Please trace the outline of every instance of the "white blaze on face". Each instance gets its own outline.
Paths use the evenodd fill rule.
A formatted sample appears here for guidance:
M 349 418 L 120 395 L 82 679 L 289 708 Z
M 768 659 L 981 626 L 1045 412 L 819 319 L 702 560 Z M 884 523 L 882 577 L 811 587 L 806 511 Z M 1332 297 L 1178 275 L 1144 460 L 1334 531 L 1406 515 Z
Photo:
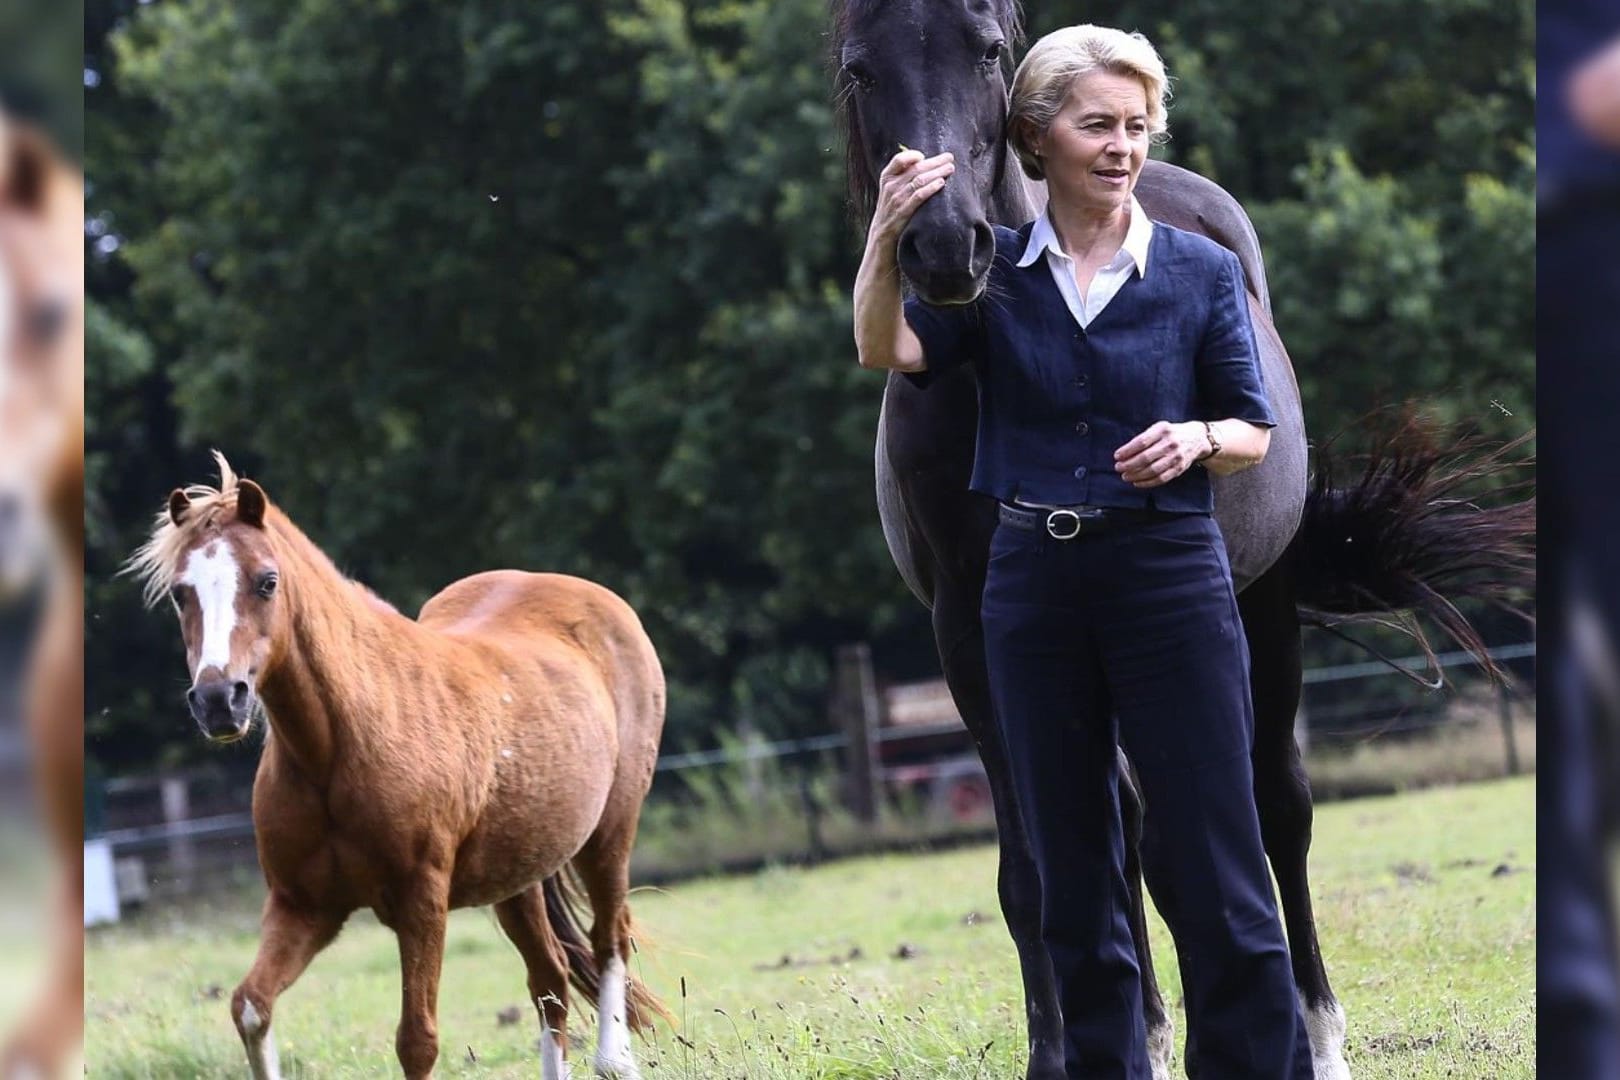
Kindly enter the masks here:
M 12 373 L 13 330 L 15 322 L 16 292 L 12 277 L 3 257 L 0 257 L 0 404 L 4 403 Z
M 599 1076 L 615 1077 L 619 1080 L 639 1080 L 639 1073 L 632 1055 L 629 1029 L 626 1019 L 626 971 L 624 961 L 615 955 L 601 974 L 599 985 L 599 1040 L 595 1063 L 595 1068 Z
M 224 672 L 228 669 L 231 653 L 231 638 L 236 622 L 235 602 L 239 583 L 239 569 L 229 544 L 216 540 L 191 552 L 178 581 L 194 590 L 201 614 L 202 638 L 194 676 L 210 666 Z

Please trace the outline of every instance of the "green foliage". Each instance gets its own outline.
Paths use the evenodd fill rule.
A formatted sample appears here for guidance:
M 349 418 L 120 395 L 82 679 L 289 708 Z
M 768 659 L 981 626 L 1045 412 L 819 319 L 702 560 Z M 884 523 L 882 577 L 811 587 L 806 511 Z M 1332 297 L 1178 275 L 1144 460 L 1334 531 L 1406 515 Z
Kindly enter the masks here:
M 86 12 L 88 63 L 100 76 L 88 102 L 91 243 L 89 655 L 92 752 L 130 764 L 201 751 L 183 737 L 176 688 L 183 669 L 173 624 L 136 608 L 130 585 L 110 579 L 171 487 L 205 478 L 213 445 L 255 477 L 342 566 L 409 610 L 454 577 L 500 565 L 575 572 L 617 589 L 643 614 L 672 680 L 669 747 L 704 744 L 743 719 L 770 737 L 823 728 L 827 660 L 837 643 L 869 638 L 932 674 L 926 615 L 901 588 L 876 526 L 870 459 L 881 382 L 851 362 L 849 294 L 858 247 L 844 207 L 820 0 L 612 0 L 599 4 L 437 4 L 419 0 L 92 0 Z M 1178 81 L 1169 154 L 1226 184 L 1251 208 L 1266 247 L 1280 327 L 1300 370 L 1312 430 L 1328 434 L 1380 402 L 1422 392 L 1455 415 L 1521 431 L 1531 415 L 1531 7 L 1455 0 L 1340 8 L 1201 0 L 1107 5 L 1030 2 L 1032 31 L 1083 18 L 1145 29 L 1160 43 Z

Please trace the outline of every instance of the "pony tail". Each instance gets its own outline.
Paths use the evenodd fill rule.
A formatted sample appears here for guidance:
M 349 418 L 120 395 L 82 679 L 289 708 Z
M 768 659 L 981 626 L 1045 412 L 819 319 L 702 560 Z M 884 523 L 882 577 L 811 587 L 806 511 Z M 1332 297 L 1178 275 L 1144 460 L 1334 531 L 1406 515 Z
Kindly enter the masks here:
M 547 920 L 567 959 L 570 984 L 593 1005 L 599 1005 L 600 972 L 589 937 L 583 926 L 581 914 L 588 904 L 584 888 L 572 864 L 543 881 L 542 888 Z M 655 1018 L 660 1017 L 673 1024 L 676 1018 L 635 974 L 626 971 L 626 1024 L 637 1033 L 651 1032 Z
M 1434 654 L 1415 615 L 1431 620 L 1460 648 L 1470 653 L 1495 682 L 1504 678 L 1475 627 L 1457 604 L 1477 600 L 1533 622 L 1525 607 L 1534 587 L 1536 502 L 1533 493 L 1533 458 L 1520 453 L 1534 435 L 1533 431 L 1501 444 L 1473 434 L 1457 438 L 1407 408 L 1391 427 L 1363 420 L 1375 449 L 1339 460 L 1328 445 L 1317 450 L 1316 470 L 1293 549 L 1301 617 L 1307 624 L 1330 628 L 1345 621 L 1371 621 L 1400 627 L 1432 659 Z M 1343 486 L 1335 482 L 1347 462 L 1359 462 L 1360 474 Z

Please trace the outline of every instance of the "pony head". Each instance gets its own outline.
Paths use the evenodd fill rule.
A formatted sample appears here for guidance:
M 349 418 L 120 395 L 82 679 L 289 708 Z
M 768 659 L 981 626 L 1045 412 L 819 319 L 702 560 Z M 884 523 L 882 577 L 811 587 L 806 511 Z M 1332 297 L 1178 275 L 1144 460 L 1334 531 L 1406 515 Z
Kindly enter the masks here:
M 245 737 L 260 710 L 256 687 L 287 637 L 289 619 L 280 587 L 281 573 L 276 546 L 266 520 L 272 509 L 264 491 L 251 480 L 237 478 L 222 454 L 214 453 L 222 475 L 219 489 L 196 485 L 173 491 L 148 540 L 132 557 L 127 569 L 143 578 L 145 599 L 151 607 L 167 596 L 179 619 L 191 681 L 186 697 L 190 714 L 209 739 L 229 743 Z
M 871 0 L 835 0 L 832 61 L 837 69 L 837 100 L 846 135 L 847 168 L 853 204 L 869 219 L 882 169 L 903 146 L 931 156 L 950 151 L 957 169 L 943 188 L 921 206 L 899 239 L 899 267 L 918 297 L 935 304 L 972 302 L 983 290 L 994 253 L 994 240 L 987 212 L 991 194 L 1009 167 L 1010 155 L 1005 139 L 1010 53 L 1022 33 L 1016 0 L 915 0 L 909 3 L 876 3 Z
M 37 131 L 7 124 L 0 115 L 0 597 L 13 594 L 31 585 L 46 565 L 51 546 L 53 520 L 62 519 L 61 529 L 82 536 L 83 277 L 82 271 L 82 196 L 75 206 L 75 192 L 82 190 L 74 173 Z

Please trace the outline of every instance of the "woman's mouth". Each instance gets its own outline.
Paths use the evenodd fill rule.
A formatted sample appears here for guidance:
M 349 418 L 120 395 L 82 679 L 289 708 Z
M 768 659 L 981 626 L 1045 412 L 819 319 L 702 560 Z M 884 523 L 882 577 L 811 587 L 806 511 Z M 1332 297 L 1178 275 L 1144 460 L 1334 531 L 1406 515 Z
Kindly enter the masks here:
M 1124 169 L 1104 169 L 1095 171 L 1094 175 L 1106 183 L 1113 185 L 1124 184 L 1128 179 L 1128 171 Z

